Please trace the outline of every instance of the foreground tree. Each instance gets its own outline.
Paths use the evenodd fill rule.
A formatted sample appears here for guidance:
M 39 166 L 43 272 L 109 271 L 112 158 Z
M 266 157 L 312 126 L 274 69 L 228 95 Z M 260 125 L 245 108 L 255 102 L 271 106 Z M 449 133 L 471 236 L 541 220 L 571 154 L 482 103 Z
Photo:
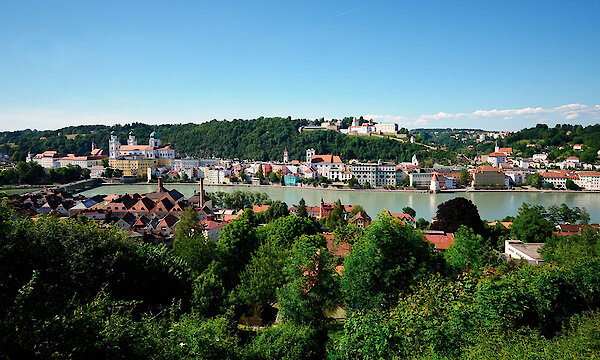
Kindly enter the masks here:
M 495 258 L 493 250 L 487 246 L 487 242 L 481 236 L 476 234 L 469 228 L 461 226 L 454 236 L 454 242 L 444 253 L 444 257 L 448 265 L 455 271 L 461 271 L 467 269 L 478 269 L 494 262 Z
M 341 283 L 345 298 L 346 306 L 354 308 L 387 308 L 394 305 L 397 301 L 399 294 L 417 281 L 421 279 L 437 266 L 437 262 L 420 232 L 415 228 L 408 226 L 403 226 L 401 222 L 381 212 L 378 221 L 373 222 L 357 240 L 344 263 L 344 272 Z
M 462 197 L 457 197 L 457 198 L 449 200 L 439 205 L 436 215 L 437 221 L 431 224 L 430 228 L 433 230 L 441 230 L 450 233 L 456 232 L 460 226 L 466 226 L 472 229 L 476 234 L 483 235 L 485 231 L 483 222 L 480 217 L 477 207 L 472 201 Z
M 531 205 L 524 202 L 519 210 L 518 214 L 515 218 L 511 227 L 511 234 L 513 238 L 525 242 L 544 242 L 551 237 L 554 230 L 554 224 L 550 221 L 546 219 L 547 215 L 543 206 L 535 205 Z
M 202 234 L 203 226 L 199 221 L 198 215 L 193 208 L 187 206 L 181 214 L 174 237 L 173 252 L 184 260 L 197 275 L 204 271 L 212 260 L 216 245 Z

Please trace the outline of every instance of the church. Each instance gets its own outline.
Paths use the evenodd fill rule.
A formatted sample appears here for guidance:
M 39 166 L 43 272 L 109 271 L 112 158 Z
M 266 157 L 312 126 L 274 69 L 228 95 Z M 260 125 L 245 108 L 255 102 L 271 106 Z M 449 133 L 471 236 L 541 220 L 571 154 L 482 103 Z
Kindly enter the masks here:
M 114 131 L 112 130 L 109 141 L 109 160 L 111 168 L 122 170 L 125 176 L 144 176 L 148 173 L 149 169 L 153 170 L 157 167 L 172 167 L 172 161 L 175 157 L 175 150 L 168 145 L 161 147 L 161 140 L 156 132 L 151 133 L 148 145 L 138 145 L 134 132 L 130 131 L 128 135 L 127 145 L 122 145 Z

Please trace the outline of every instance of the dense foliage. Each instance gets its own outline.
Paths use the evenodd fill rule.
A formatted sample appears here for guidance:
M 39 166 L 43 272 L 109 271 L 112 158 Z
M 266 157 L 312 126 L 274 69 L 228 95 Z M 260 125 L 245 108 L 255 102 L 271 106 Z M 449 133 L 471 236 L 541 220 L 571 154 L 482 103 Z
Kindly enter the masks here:
M 110 132 L 115 130 L 122 143 L 126 143 L 127 132 L 133 130 L 140 144 L 146 143 L 151 131 L 157 131 L 163 143 L 170 143 L 180 152 L 193 156 L 233 158 L 260 160 L 281 160 L 284 148 L 287 147 L 291 159 L 304 160 L 307 148 L 314 148 L 317 154 L 331 154 L 340 155 L 343 159 L 409 161 L 415 153 L 421 160 L 428 158 L 440 161 L 453 158 L 451 154 L 446 152 L 429 150 L 420 145 L 396 141 L 386 138 L 341 135 L 333 131 L 298 132 L 299 127 L 310 124 L 307 120 L 286 118 L 260 118 L 252 120 L 212 121 L 200 124 L 179 124 L 154 126 L 138 123 L 110 126 L 92 125 L 69 127 L 51 131 L 26 130 L 0 133 L 0 152 L 12 155 L 15 151 L 20 154 L 29 152 L 36 153 L 51 150 L 67 153 L 85 154 L 91 151 L 91 142 L 107 151 Z
M 385 359 L 401 358 L 418 359 L 538 359 L 555 358 L 586 359 L 598 357 L 600 314 L 600 234 L 597 228 L 585 227 L 581 234 L 568 237 L 549 237 L 542 251 L 546 264 L 539 266 L 508 262 L 497 257 L 486 239 L 463 224 L 456 233 L 456 242 L 442 255 L 435 253 L 417 229 L 405 225 L 384 213 L 359 233 L 346 260 L 332 258 L 318 224 L 311 218 L 272 213 L 273 218 L 259 218 L 249 209 L 225 227 L 214 244 L 203 237 L 196 213 L 186 208 L 176 232 L 174 248 L 135 243 L 117 228 L 101 228 L 82 217 L 70 220 L 45 217 L 35 222 L 16 218 L 4 203 L 0 208 L 0 358 L 72 359 L 77 358 L 132 359 Z M 544 212 L 545 216 L 574 219 L 573 210 L 557 207 Z M 337 319 L 340 304 L 345 309 L 345 320 Z

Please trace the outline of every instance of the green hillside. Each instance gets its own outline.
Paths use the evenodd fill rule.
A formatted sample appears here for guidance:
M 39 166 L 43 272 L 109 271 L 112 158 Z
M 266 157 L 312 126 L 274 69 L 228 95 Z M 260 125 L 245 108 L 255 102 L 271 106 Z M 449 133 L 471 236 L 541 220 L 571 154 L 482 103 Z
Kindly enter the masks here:
M 283 149 L 287 147 L 291 159 L 303 160 L 306 148 L 314 148 L 318 154 L 332 154 L 341 155 L 344 160 L 353 159 L 376 161 L 380 159 L 399 162 L 409 161 L 415 153 L 421 160 L 428 159 L 444 163 L 453 157 L 452 153 L 441 151 L 432 151 L 416 144 L 404 143 L 385 138 L 347 136 L 332 131 L 298 132 L 300 126 L 310 124 L 307 120 L 284 118 L 259 118 L 254 120 L 212 121 L 200 124 L 174 124 L 153 126 L 139 123 L 121 126 L 74 126 L 51 131 L 43 131 L 29 130 L 0 133 L 0 152 L 21 157 L 29 151 L 36 153 L 51 150 L 68 153 L 84 154 L 89 153 L 91 141 L 107 151 L 110 132 L 115 131 L 122 143 L 126 143 L 127 132 L 134 130 L 139 144 L 147 143 L 151 131 L 157 131 L 163 143 L 171 143 L 179 152 L 192 156 L 232 158 L 262 160 L 276 160 L 282 158 Z

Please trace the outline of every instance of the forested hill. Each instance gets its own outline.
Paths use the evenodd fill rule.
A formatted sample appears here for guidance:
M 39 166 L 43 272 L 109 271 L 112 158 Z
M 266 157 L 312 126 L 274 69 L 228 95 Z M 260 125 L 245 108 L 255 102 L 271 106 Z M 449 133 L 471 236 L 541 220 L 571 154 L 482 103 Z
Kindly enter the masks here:
M 600 124 L 587 126 L 562 124 L 550 127 L 544 124 L 538 124 L 536 127 L 524 129 L 508 136 L 498 144 L 504 147 L 512 147 L 519 151 L 525 156 L 531 156 L 533 153 L 543 151 L 548 153 L 551 159 L 562 158 L 569 156 L 578 156 L 582 161 L 591 163 L 595 162 L 597 155 L 597 151 L 600 150 Z M 582 144 L 583 148 L 581 151 L 572 149 L 574 144 Z
M 420 159 L 433 158 L 439 161 L 451 155 L 445 152 L 429 151 L 420 145 L 400 142 L 383 138 L 349 136 L 330 131 L 298 132 L 298 127 L 309 124 L 307 120 L 284 118 L 259 118 L 254 120 L 212 121 L 200 124 L 174 124 L 153 126 L 139 123 L 128 125 L 105 126 L 99 125 L 69 127 L 52 131 L 43 131 L 29 130 L 0 133 L 0 152 L 11 155 L 18 151 L 20 156 L 28 152 L 39 153 L 49 149 L 67 153 L 86 154 L 90 152 L 90 145 L 92 141 L 107 152 L 110 132 L 114 130 L 118 135 L 121 143 L 126 143 L 127 133 L 133 129 L 139 144 L 146 144 L 152 131 L 157 131 L 163 143 L 171 143 L 179 152 L 192 156 L 234 158 L 260 160 L 274 160 L 281 159 L 284 148 L 288 148 L 290 159 L 303 160 L 307 148 L 314 148 L 317 154 L 332 154 L 341 155 L 343 159 L 406 161 L 410 161 L 413 154 L 417 154 Z

